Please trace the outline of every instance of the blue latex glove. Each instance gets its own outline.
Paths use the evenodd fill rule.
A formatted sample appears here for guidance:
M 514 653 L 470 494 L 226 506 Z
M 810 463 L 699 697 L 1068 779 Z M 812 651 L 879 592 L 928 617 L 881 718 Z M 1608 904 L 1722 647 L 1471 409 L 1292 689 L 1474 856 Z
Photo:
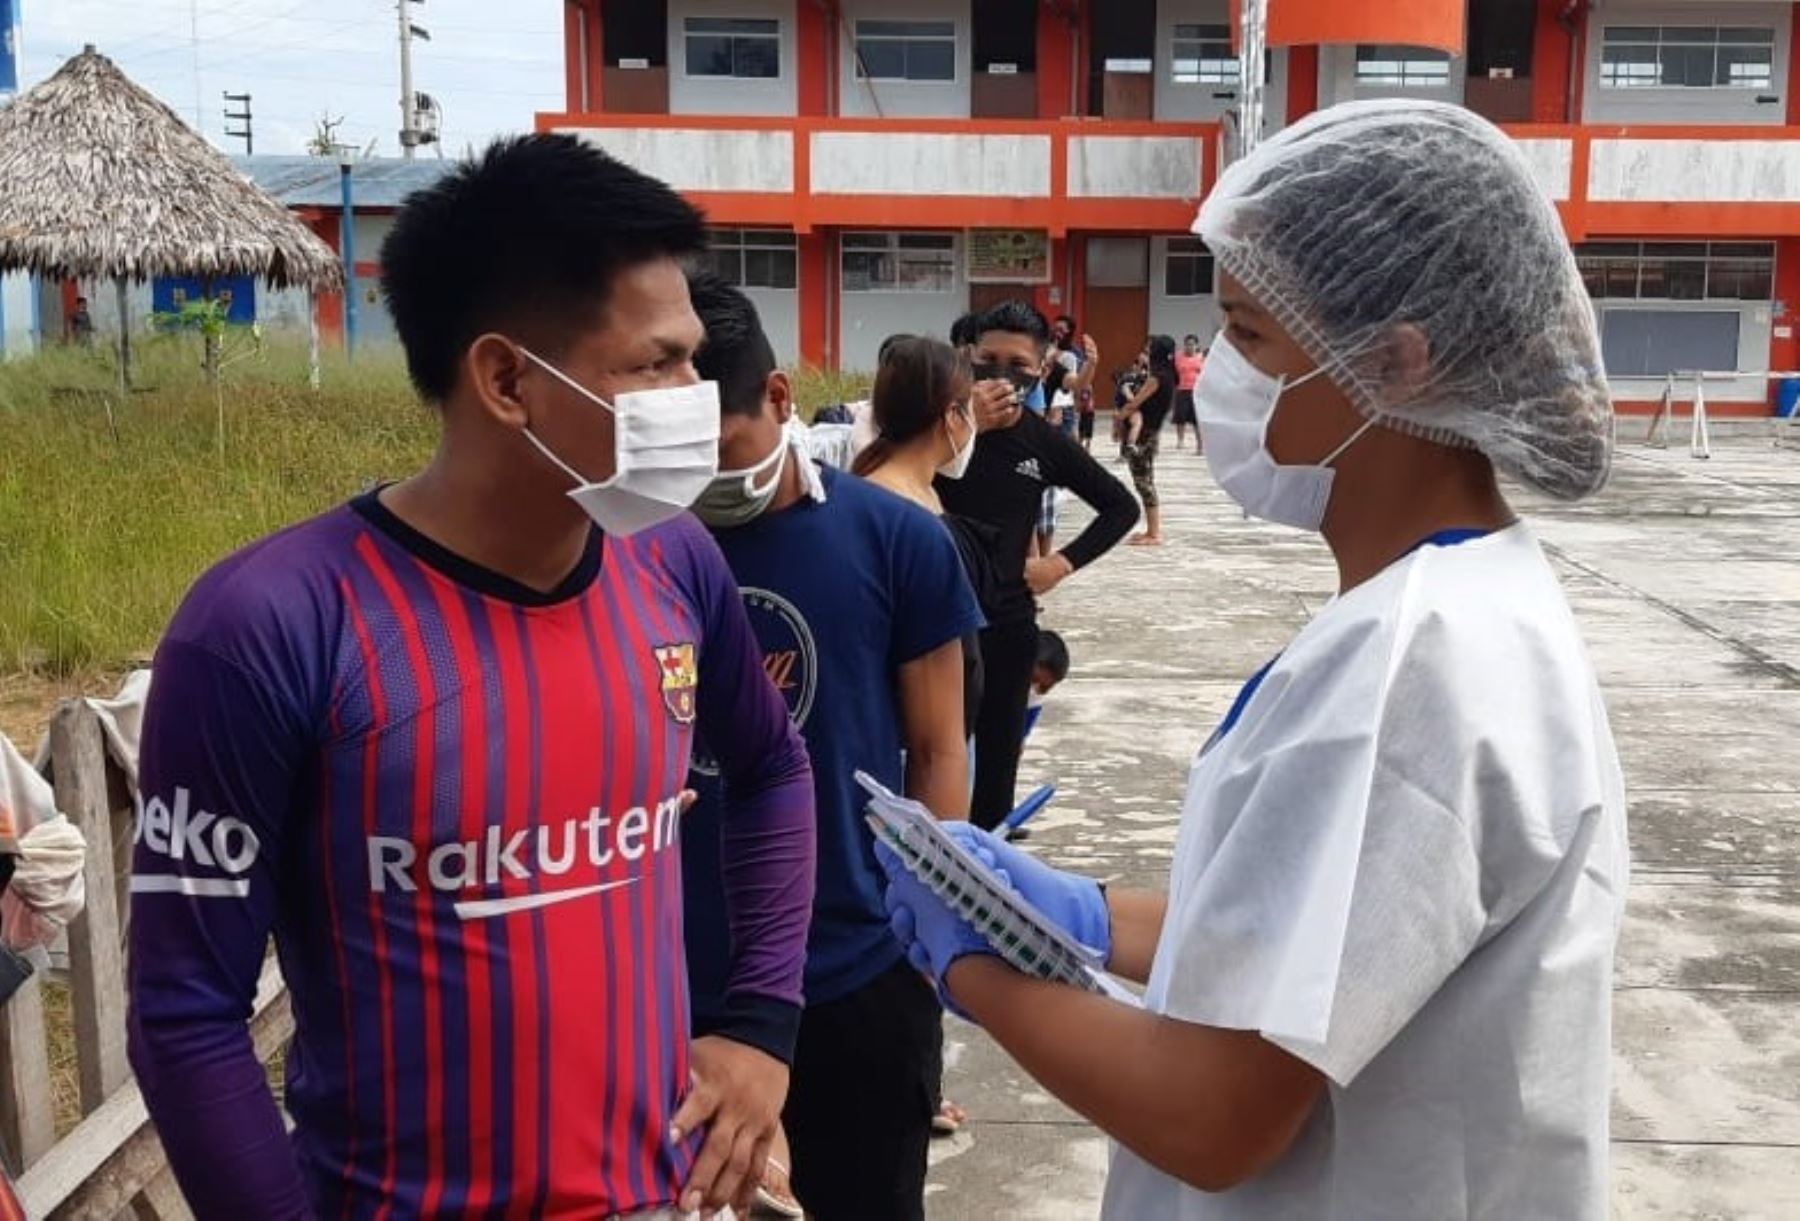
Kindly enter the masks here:
M 955 961 L 971 954 L 993 955 L 994 951 L 987 941 L 910 873 L 895 852 L 879 840 L 875 843 L 876 858 L 889 879 L 884 897 L 890 916 L 890 926 L 914 968 L 933 979 L 945 1004 L 960 1015 L 967 1016 L 951 1002 L 943 986 L 944 976 Z
M 1021 895 L 1070 936 L 1099 954 L 1103 965 L 1110 960 L 1112 948 L 1109 907 L 1099 883 L 1088 877 L 1056 870 L 1025 851 L 967 822 L 944 822 L 945 831 L 979 859 L 1001 872 Z

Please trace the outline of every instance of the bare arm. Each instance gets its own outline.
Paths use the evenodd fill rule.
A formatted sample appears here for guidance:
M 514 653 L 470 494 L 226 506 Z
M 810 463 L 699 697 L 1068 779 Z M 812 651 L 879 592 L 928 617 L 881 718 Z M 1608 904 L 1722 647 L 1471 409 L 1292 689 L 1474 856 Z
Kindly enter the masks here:
M 1206 1027 L 1155 1014 L 1087 992 L 1025 977 L 990 956 L 970 955 L 953 963 L 945 980 L 953 997 L 1047 1089 L 1146 1161 L 1203 1191 L 1223 1191 L 1257 1176 L 1281 1158 L 1301 1130 L 1323 1090 L 1324 1078 L 1313 1068 L 1251 1032 Z
M 907 754 L 905 785 L 906 795 L 920 801 L 940 819 L 962 820 L 967 818 L 969 796 L 967 748 L 962 732 L 963 708 L 963 659 L 961 639 L 954 639 L 899 667 L 898 679 L 903 735 Z
M 1147 982 L 1167 910 L 1167 897 L 1163 893 L 1135 890 L 1107 891 L 1112 943 L 1111 955 L 1107 964 L 1108 970 L 1119 977 L 1142 984 Z
M 1144 404 L 1158 391 L 1160 383 L 1155 376 L 1149 376 L 1144 382 L 1126 405 L 1121 409 L 1123 414 L 1129 415 L 1138 412 Z

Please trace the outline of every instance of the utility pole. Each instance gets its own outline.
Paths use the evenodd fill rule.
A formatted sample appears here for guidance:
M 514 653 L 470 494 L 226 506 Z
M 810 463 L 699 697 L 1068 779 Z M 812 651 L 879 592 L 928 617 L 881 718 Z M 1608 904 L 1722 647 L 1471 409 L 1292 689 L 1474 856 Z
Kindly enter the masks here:
M 425 0 L 396 0 L 399 30 L 400 53 L 402 126 L 400 132 L 400 142 L 404 158 L 413 160 L 416 147 L 428 139 L 427 133 L 421 128 L 418 97 L 414 90 L 411 53 L 414 38 L 430 42 L 430 33 L 413 22 L 410 15 L 409 4 L 423 4 Z
M 245 156 L 253 155 L 253 118 L 251 106 L 252 95 L 248 93 L 232 93 L 227 91 L 222 94 L 225 102 L 224 117 L 227 122 L 224 134 L 227 139 L 243 139 Z M 234 128 L 229 125 L 234 122 L 241 123 L 242 128 Z M 231 104 L 235 104 L 241 109 L 233 110 Z

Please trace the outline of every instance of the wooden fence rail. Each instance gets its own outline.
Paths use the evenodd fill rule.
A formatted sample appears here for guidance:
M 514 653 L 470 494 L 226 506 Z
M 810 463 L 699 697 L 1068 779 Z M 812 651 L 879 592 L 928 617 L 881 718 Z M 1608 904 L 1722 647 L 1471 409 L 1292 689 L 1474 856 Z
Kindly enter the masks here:
M 188 1217 L 126 1059 L 125 927 L 135 796 L 124 772 L 108 758 L 100 717 L 84 700 L 65 701 L 53 718 L 50 736 L 50 765 L 58 808 L 86 838 L 85 911 L 69 926 L 69 987 L 74 1028 L 81 1121 L 60 1140 L 56 1137 L 49 1040 L 40 973 L 0 1008 L 0 1145 L 28 1216 L 52 1221 L 136 1219 L 151 1221 Z M 285 1045 L 293 1027 L 285 990 L 272 960 L 263 973 L 251 1027 L 257 1054 L 265 1063 Z

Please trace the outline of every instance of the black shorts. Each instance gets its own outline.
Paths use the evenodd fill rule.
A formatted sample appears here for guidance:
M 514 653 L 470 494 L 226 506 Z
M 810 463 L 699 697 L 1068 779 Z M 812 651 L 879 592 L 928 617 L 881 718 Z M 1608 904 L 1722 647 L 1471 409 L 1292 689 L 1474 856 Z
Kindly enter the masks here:
M 847 997 L 805 1009 L 783 1121 L 793 1156 L 791 1185 L 813 1221 L 922 1221 L 927 1155 L 942 1070 L 942 1013 L 935 993 L 904 960 Z
M 1194 395 L 1192 390 L 1178 390 L 1174 398 L 1172 420 L 1178 426 L 1195 426 L 1197 422 Z
M 1079 414 L 1077 422 L 1079 437 L 1084 440 L 1091 440 L 1095 430 L 1095 412 L 1087 411 Z

